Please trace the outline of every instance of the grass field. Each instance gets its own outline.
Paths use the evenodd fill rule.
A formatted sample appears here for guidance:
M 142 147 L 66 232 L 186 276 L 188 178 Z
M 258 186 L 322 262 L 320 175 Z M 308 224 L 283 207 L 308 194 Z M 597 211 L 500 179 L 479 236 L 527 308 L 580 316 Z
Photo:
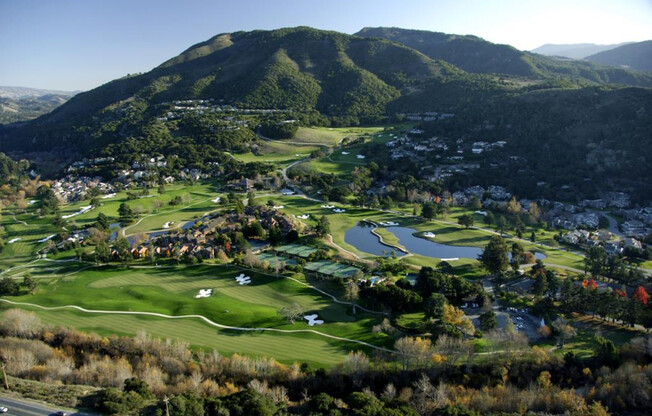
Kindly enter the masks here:
M 74 305 L 93 310 L 151 312 L 175 316 L 197 314 L 223 325 L 251 328 L 273 328 L 285 330 L 302 330 L 313 329 L 326 334 L 362 341 L 385 347 L 389 346 L 387 336 L 372 333 L 371 327 L 379 322 L 381 316 L 362 313 L 352 315 L 349 305 L 340 305 L 315 290 L 289 279 L 270 276 L 258 273 L 246 272 L 252 279 L 252 285 L 239 286 L 233 278 L 242 272 L 233 267 L 203 265 L 194 267 L 164 268 L 138 268 L 103 267 L 84 270 L 78 273 L 40 280 L 41 284 L 36 294 L 11 297 L 13 301 L 32 303 L 48 307 Z M 197 338 L 196 346 L 215 348 L 225 354 L 247 351 L 279 358 L 278 349 L 311 351 L 310 346 L 294 348 L 302 343 L 303 335 L 308 335 L 309 344 L 319 344 L 314 353 L 302 356 L 297 352 L 293 359 L 326 365 L 338 361 L 351 349 L 370 349 L 358 344 L 306 334 L 270 334 L 275 341 L 266 349 L 264 341 L 236 349 L 232 343 L 219 341 L 241 337 L 235 331 L 213 328 L 209 332 L 212 338 Z M 67 310 L 38 312 L 54 322 L 106 333 L 121 333 L 128 328 L 130 334 L 143 327 L 137 327 L 138 317 L 119 317 L 130 322 L 130 327 L 124 327 L 108 317 Z M 310 328 L 303 319 L 292 325 L 277 315 L 278 309 L 295 303 L 301 305 L 305 313 L 317 313 L 326 324 Z M 184 334 L 189 319 L 157 323 L 157 328 L 176 328 L 171 333 Z M 210 298 L 195 299 L 198 290 L 213 288 L 213 294 Z M 55 320 L 61 314 L 78 316 L 76 320 Z M 330 351 L 329 355 L 321 358 L 325 350 Z M 198 321 L 195 326 L 208 326 Z M 284 339 L 286 345 L 278 346 Z M 208 339 L 214 340 L 208 345 Z

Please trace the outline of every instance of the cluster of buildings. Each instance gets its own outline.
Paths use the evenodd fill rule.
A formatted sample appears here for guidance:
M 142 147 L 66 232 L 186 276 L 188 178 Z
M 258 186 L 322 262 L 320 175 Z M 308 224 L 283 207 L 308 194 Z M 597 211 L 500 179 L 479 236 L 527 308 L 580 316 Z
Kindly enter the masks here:
M 279 211 L 265 206 L 258 207 L 246 207 L 244 214 L 231 214 L 214 217 L 205 217 L 186 225 L 180 232 L 159 235 L 152 239 L 147 246 L 142 244 L 133 244 L 130 250 L 132 255 L 136 258 L 145 257 L 151 254 L 149 250 L 153 250 L 156 257 L 174 257 L 176 247 L 180 256 L 193 256 L 205 259 L 211 259 L 215 257 L 221 248 L 227 251 L 240 249 L 234 245 L 223 247 L 218 246 L 214 239 L 220 234 L 229 234 L 242 230 L 243 226 L 250 225 L 257 221 L 261 224 L 263 229 L 268 230 L 276 225 L 284 236 L 294 228 L 293 222 Z M 114 250 L 113 255 L 118 256 L 118 251 Z
M 441 120 L 449 118 L 454 117 L 454 114 L 450 113 L 441 113 L 433 111 L 428 112 L 418 113 L 399 113 L 398 115 L 410 121 L 434 121 Z
M 159 104 L 166 109 L 164 115 L 156 119 L 162 122 L 182 118 L 184 114 L 192 113 L 195 114 L 209 114 L 211 113 L 224 114 L 232 113 L 237 114 L 262 114 L 285 113 L 293 111 L 291 110 L 267 109 L 246 109 L 240 108 L 230 105 L 224 104 L 224 100 L 202 99 L 190 100 L 178 100 L 171 102 L 164 102 Z M 236 124 L 240 124 L 245 125 L 247 121 L 225 118 L 224 121 L 230 121 Z
M 109 194 L 115 191 L 114 185 L 102 181 L 101 177 L 93 177 L 93 178 L 84 176 L 78 177 L 72 175 L 68 175 L 63 178 L 57 180 L 52 183 L 51 188 L 57 198 L 63 202 L 73 202 L 81 200 L 88 199 L 91 194 L 91 189 L 95 188 L 100 194 Z

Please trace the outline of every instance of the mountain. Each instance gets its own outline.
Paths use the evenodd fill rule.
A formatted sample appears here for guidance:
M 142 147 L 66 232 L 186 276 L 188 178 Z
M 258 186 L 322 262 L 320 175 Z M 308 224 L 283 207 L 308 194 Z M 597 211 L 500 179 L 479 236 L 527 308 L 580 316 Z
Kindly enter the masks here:
M 548 56 L 559 56 L 574 59 L 582 59 L 588 56 L 629 44 L 629 42 L 623 42 L 625 43 L 606 45 L 602 45 L 590 43 L 568 44 L 545 44 L 537 48 L 531 50 L 530 52 Z
M 642 42 L 632 43 L 586 57 L 587 60 L 600 64 L 626 67 L 630 69 L 645 71 L 652 71 L 652 40 Z
M 193 46 L 147 73 L 118 79 L 89 91 L 78 94 L 63 106 L 19 129 L 11 129 L 2 133 L 2 147 L 30 150 L 51 146 L 83 151 L 127 138 L 143 135 L 142 127 L 161 116 L 161 106 L 174 100 L 209 99 L 247 109 L 279 109 L 306 113 L 315 112 L 338 120 L 343 124 L 378 121 L 386 117 L 388 105 L 400 97 L 421 91 L 432 82 L 455 79 L 461 82 L 476 78 L 446 62 L 432 59 L 413 49 L 388 40 L 364 38 L 335 32 L 300 27 L 268 31 L 239 32 L 219 35 Z
M 71 97 L 79 93 L 81 91 L 65 91 L 51 90 L 9 86 L 0 86 L 0 98 L 9 98 L 14 100 L 28 98 L 36 98 L 49 95 L 53 95 L 65 97 Z
M 57 109 L 28 123 L 0 126 L 0 151 L 11 152 L 13 156 L 33 156 L 62 165 L 80 157 L 109 158 L 113 161 L 86 174 L 113 177 L 145 155 L 161 155 L 170 162 L 161 174 L 168 175 L 181 167 L 211 170 L 217 162 L 222 168 L 233 159 L 223 152 L 245 152 L 257 148 L 255 127 L 267 117 L 275 122 L 292 119 L 303 125 L 347 125 L 383 123 L 400 119 L 408 112 L 437 112 L 455 114 L 440 136 L 495 139 L 502 136 L 512 144 L 516 157 L 527 153 L 531 164 L 538 163 L 534 157 L 538 144 L 551 151 L 564 151 L 564 143 L 573 143 L 573 157 L 557 158 L 580 173 L 600 169 L 615 183 L 632 175 L 628 168 L 634 166 L 644 179 L 652 177 L 649 170 L 638 169 L 652 155 L 634 150 L 639 146 L 649 150 L 647 142 L 652 88 L 627 88 L 607 83 L 620 76 L 632 76 L 642 82 L 652 79 L 652 75 L 573 61 L 571 65 L 467 36 L 460 37 L 416 31 L 423 42 L 419 43 L 411 30 L 391 29 L 402 36 L 404 42 L 416 43 L 420 50 L 391 40 L 300 27 L 266 31 L 224 33 L 191 47 L 147 73 L 125 77 L 76 95 Z M 602 85 L 588 79 L 597 72 L 582 73 L 583 68 L 600 68 Z M 531 165 L 529 171 L 541 168 L 533 178 L 544 177 L 545 165 Z M 647 195 L 639 183 L 631 186 Z M 531 75 L 503 75 L 509 71 Z M 559 166 L 551 174 L 564 171 Z M 509 175 L 519 175 L 517 169 Z
M 37 96 L 23 96 L 19 98 L 0 97 L 0 124 L 5 124 L 28 121 L 50 112 L 64 103 L 71 97 L 67 95 L 51 94 L 46 94 Z
M 518 50 L 512 46 L 495 44 L 474 36 L 464 35 L 455 35 L 419 30 L 379 27 L 377 28 L 364 28 L 355 35 L 392 40 L 415 49 L 434 59 L 444 60 L 469 72 L 488 74 L 491 73 L 550 80 L 555 79 L 562 79 L 574 82 L 605 84 L 621 84 L 648 87 L 652 86 L 652 75 L 638 73 L 621 68 L 606 67 L 589 62 L 554 58 Z

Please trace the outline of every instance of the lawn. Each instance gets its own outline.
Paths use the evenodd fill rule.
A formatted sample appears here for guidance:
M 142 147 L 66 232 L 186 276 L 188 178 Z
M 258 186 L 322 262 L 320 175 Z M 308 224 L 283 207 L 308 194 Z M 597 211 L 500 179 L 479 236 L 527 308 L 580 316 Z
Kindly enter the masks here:
M 239 286 L 233 278 L 242 272 L 234 267 L 201 265 L 196 267 L 141 268 L 101 267 L 43 280 L 36 294 L 11 297 L 12 301 L 27 302 L 50 307 L 69 305 L 74 305 L 93 310 L 151 312 L 175 316 L 197 314 L 223 325 L 252 328 L 274 328 L 286 330 L 300 330 L 313 329 L 326 334 L 368 342 L 381 346 L 390 346 L 386 335 L 371 333 L 371 327 L 380 321 L 380 315 L 360 313 L 352 316 L 350 307 L 338 304 L 313 289 L 294 281 L 253 272 L 245 271 L 252 279 L 252 285 Z M 297 361 L 310 361 L 326 365 L 340 359 L 351 349 L 368 349 L 354 343 L 309 335 L 311 342 L 324 344 L 317 350 L 322 351 L 327 348 L 333 351 L 330 356 L 321 361 L 315 356 L 294 356 Z M 278 316 L 277 310 L 295 303 L 300 305 L 306 313 L 316 313 L 327 322 L 323 325 L 310 328 L 303 319 L 293 325 Z M 79 321 L 73 325 L 109 333 L 120 333 L 124 328 L 109 319 L 104 320 L 89 313 L 92 322 L 103 322 L 103 327 Z M 197 343 L 196 346 L 216 348 L 222 352 L 241 352 L 228 343 L 220 344 L 218 340 L 235 338 L 234 331 L 219 330 L 214 344 Z M 285 338 L 287 350 L 294 350 L 300 344 L 304 334 L 274 334 L 276 345 Z M 250 346 L 245 347 L 262 355 L 276 356 L 276 350 L 265 348 L 262 341 L 260 349 Z M 178 326 L 176 333 L 182 334 L 188 321 L 168 321 L 164 326 Z M 210 298 L 195 299 L 198 290 L 213 288 L 213 294 Z M 79 312 L 65 311 L 79 316 L 78 320 L 86 316 Z M 46 312 L 54 317 L 61 312 Z M 65 319 L 58 323 L 69 324 Z

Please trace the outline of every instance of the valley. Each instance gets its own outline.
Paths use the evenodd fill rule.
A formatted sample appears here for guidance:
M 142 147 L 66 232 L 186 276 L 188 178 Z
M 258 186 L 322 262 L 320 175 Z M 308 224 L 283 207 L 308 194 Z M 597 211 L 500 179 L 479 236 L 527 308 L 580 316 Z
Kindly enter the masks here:
M 5 385 L 16 386 L 11 397 L 41 399 L 56 386 L 49 403 L 117 415 L 250 415 L 267 414 L 392 415 L 566 414 L 577 416 L 627 415 L 652 408 L 650 396 L 629 396 L 634 387 L 649 391 L 652 270 L 652 88 L 652 73 L 530 53 L 475 37 L 395 28 L 365 28 L 354 35 L 303 27 L 217 34 L 144 73 L 131 74 L 77 95 L 30 122 L 0 124 L 0 357 Z

